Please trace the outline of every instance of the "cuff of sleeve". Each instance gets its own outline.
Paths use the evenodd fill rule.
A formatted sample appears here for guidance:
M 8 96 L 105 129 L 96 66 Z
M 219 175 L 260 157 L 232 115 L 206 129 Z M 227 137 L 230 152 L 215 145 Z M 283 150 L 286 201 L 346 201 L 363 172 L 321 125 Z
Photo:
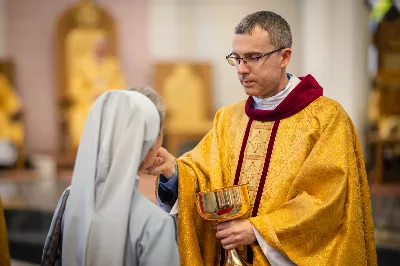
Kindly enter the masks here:
M 168 180 L 164 175 L 160 175 L 159 179 L 159 183 L 158 196 L 161 202 L 168 205 L 173 205 L 177 199 L 178 195 L 178 171 L 177 166 L 176 166 L 174 175 Z

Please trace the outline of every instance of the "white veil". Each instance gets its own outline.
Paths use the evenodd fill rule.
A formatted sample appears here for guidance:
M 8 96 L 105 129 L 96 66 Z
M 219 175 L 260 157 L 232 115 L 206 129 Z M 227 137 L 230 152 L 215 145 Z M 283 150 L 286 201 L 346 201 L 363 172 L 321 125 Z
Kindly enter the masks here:
M 87 118 L 81 139 L 76 160 L 70 192 L 64 218 L 62 261 L 63 265 L 94 265 L 98 266 L 123 265 L 128 231 L 129 218 L 132 211 L 131 206 L 132 198 L 137 187 L 136 178 L 139 166 L 147 153 L 154 144 L 158 136 L 160 128 L 160 117 L 154 104 L 145 96 L 137 92 L 117 90 L 104 93 L 95 102 Z

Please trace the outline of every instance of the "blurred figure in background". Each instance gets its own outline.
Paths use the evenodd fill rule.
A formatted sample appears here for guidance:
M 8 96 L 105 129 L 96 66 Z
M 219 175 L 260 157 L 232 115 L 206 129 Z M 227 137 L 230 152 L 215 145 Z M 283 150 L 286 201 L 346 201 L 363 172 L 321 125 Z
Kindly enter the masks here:
M 69 93 L 72 104 L 69 114 L 69 134 L 71 138 L 71 143 L 75 149 L 79 144 L 80 139 L 87 115 L 97 97 L 104 92 L 113 89 L 121 89 L 125 88 L 125 81 L 117 59 L 113 56 L 109 54 L 109 45 L 108 41 L 104 36 L 100 36 L 97 40 L 92 54 L 80 58 L 71 70 L 71 74 L 69 84 Z
M 15 165 L 18 155 L 19 150 L 23 146 L 24 136 L 24 131 L 23 124 L 21 120 L 22 110 L 22 105 L 16 92 L 6 77 L 0 73 L 0 167 L 9 167 Z

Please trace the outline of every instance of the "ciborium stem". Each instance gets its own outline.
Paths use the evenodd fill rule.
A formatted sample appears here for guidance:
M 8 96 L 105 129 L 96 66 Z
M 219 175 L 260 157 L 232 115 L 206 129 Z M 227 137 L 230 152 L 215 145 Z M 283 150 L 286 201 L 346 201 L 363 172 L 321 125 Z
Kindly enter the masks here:
M 236 249 L 231 250 L 227 251 L 226 250 L 225 255 L 226 259 L 225 260 L 224 266 L 249 266 L 251 265 L 247 263 L 240 254 L 237 253 Z

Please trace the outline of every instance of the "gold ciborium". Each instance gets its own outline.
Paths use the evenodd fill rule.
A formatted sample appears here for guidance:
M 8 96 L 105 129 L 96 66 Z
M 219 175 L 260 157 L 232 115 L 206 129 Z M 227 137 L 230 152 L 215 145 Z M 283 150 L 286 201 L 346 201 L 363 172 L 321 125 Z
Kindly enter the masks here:
M 244 217 L 247 213 L 250 207 L 250 203 L 247 185 L 247 184 L 200 192 L 196 194 L 197 209 L 200 216 L 206 220 L 219 223 Z M 250 265 L 239 255 L 235 249 L 231 250 L 225 252 L 225 259 L 224 266 L 243 266 Z

